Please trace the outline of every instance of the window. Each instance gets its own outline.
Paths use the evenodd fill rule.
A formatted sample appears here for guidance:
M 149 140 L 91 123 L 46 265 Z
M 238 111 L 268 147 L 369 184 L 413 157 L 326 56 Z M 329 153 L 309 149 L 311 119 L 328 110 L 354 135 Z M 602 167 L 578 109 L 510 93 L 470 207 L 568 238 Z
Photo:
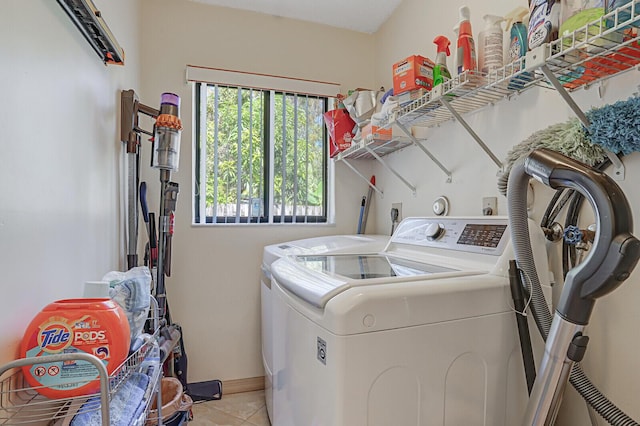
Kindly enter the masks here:
M 196 146 L 194 168 L 195 179 L 194 208 L 194 223 L 327 223 L 328 161 L 327 137 L 322 114 L 327 111 L 328 97 L 293 93 L 247 87 L 196 82 L 195 87 Z

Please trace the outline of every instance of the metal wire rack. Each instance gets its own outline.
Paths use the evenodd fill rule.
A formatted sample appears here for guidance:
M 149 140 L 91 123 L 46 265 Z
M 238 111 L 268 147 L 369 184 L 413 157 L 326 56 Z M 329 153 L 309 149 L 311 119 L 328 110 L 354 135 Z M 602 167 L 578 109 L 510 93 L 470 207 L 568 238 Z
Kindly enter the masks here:
M 454 117 L 450 110 L 442 105 L 442 101 L 448 102 L 458 113 L 468 113 L 534 87 L 549 87 L 553 85 L 548 74 L 541 72 L 539 68 L 546 67 L 567 91 L 573 91 L 634 68 L 640 63 L 639 29 L 640 25 L 640 0 L 633 0 L 596 20 L 550 43 L 530 52 L 524 57 L 488 74 L 484 74 L 476 71 L 468 71 L 444 83 L 441 90 L 434 90 L 413 102 L 398 109 L 395 117 L 390 119 L 389 126 L 394 120 L 408 126 L 420 125 L 430 127 L 441 123 Z
M 552 87 L 569 92 L 601 81 L 637 67 L 640 63 L 640 0 L 633 0 L 598 19 L 580 28 L 530 52 L 524 57 L 488 74 L 472 71 L 465 72 L 440 85 L 416 100 L 395 110 L 383 127 L 399 124 L 406 128 L 413 126 L 433 127 L 451 119 L 461 120 L 460 115 L 477 110 L 534 87 Z M 392 145 L 373 141 L 364 145 L 363 141 L 354 148 L 344 151 L 338 159 L 369 158 L 373 157 L 366 147 L 382 156 L 403 148 L 410 143 Z M 473 135 L 480 144 L 478 135 Z M 486 153 L 492 155 L 484 146 Z
M 379 155 L 382 156 L 400 149 L 412 144 L 412 140 L 407 137 L 395 137 L 389 140 L 375 139 L 361 140 L 351 145 L 347 150 L 343 151 L 338 154 L 339 158 L 362 159 L 371 159 L 375 158 L 371 151 L 373 151 Z
M 155 333 L 144 341 L 139 349 L 134 352 L 109 375 L 103 362 L 95 356 L 84 352 L 52 355 L 20 359 L 0 366 L 0 425 L 44 424 L 73 415 L 88 413 L 100 410 L 103 425 L 110 425 L 109 402 L 127 380 L 135 373 L 141 373 L 146 364 L 155 357 L 160 358 L 156 342 L 159 334 L 158 306 L 156 300 L 151 296 L 150 326 Z M 37 391 L 44 386 L 35 387 L 28 383 L 23 374 L 21 367 L 39 364 L 44 364 L 62 361 L 74 362 L 81 361 L 90 363 L 96 368 L 100 383 L 100 394 L 71 397 L 55 400 L 44 397 Z M 162 371 L 159 360 L 151 375 L 145 395 L 145 406 L 143 412 L 147 413 L 155 394 L 159 408 L 161 406 L 161 389 L 159 385 Z M 145 424 L 144 416 L 136 420 L 135 425 Z M 87 402 L 91 397 L 100 399 L 92 404 Z M 85 381 L 70 384 L 86 384 Z M 161 412 L 157 414 L 161 419 Z

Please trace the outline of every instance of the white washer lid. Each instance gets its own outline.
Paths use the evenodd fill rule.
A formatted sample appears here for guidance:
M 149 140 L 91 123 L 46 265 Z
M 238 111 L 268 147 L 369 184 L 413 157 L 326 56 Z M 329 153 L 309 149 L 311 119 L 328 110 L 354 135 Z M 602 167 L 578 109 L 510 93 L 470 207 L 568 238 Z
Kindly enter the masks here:
M 478 271 L 463 271 L 456 269 L 384 255 L 332 255 L 313 255 L 286 257 L 274 262 L 272 266 L 272 273 L 278 283 L 284 288 L 299 298 L 316 307 L 323 308 L 329 300 L 338 294 L 352 287 L 368 285 L 391 285 L 400 282 L 438 277 L 452 277 L 478 273 Z
M 297 240 L 265 246 L 263 250 L 263 263 L 267 268 L 276 260 L 284 256 L 291 255 L 322 253 L 343 251 L 374 252 L 382 251 L 390 239 L 390 236 L 378 235 L 334 235 L 332 236 L 323 236 Z

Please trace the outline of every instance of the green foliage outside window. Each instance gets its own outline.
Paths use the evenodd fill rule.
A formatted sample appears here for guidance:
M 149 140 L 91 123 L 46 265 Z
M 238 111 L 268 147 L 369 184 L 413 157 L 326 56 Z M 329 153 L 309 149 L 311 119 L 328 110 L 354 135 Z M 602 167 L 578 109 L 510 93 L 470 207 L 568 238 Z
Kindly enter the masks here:
M 325 132 L 322 116 L 326 107 L 326 98 L 287 94 L 270 91 L 208 86 L 206 104 L 206 196 L 207 216 L 214 216 L 218 222 L 221 217 L 264 217 L 270 212 L 274 217 L 315 216 L 326 218 L 326 165 Z M 273 164 L 269 164 L 269 140 L 273 140 Z M 269 191 L 273 191 L 273 205 L 268 206 Z M 273 182 L 269 182 L 269 167 L 273 167 Z M 261 201 L 257 205 L 252 203 L 257 199 Z

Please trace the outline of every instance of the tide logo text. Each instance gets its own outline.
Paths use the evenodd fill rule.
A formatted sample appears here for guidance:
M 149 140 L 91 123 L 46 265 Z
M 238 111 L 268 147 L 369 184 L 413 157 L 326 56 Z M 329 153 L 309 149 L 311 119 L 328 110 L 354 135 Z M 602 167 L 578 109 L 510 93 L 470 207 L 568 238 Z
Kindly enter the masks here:
M 66 329 L 60 328 L 61 329 L 56 328 L 52 329 L 44 330 L 41 333 L 41 348 L 45 348 L 50 345 L 62 345 L 69 341 L 70 333 Z

